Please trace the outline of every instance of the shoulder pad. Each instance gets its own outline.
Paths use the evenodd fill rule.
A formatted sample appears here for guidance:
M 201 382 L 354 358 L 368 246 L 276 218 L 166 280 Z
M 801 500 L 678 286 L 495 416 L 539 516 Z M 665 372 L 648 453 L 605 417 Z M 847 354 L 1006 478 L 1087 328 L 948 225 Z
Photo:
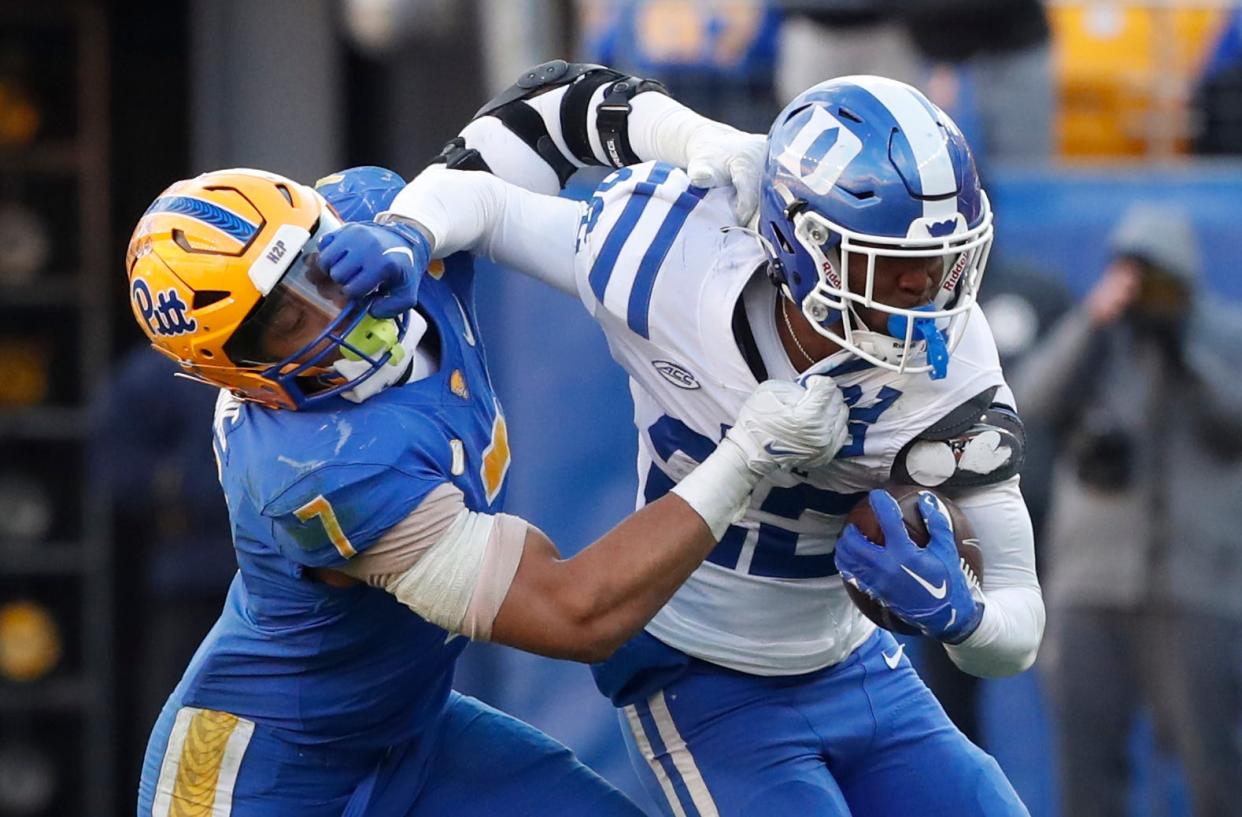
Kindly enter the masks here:
M 432 473 L 417 475 L 394 467 L 358 463 L 324 466 L 298 480 L 262 510 L 263 515 L 273 520 L 272 528 L 278 547 L 287 558 L 300 564 L 317 567 L 338 565 L 367 548 L 413 511 L 434 488 L 448 480 Z
M 975 424 L 991 404 L 999 387 L 992 387 L 971 398 L 950 412 L 919 434 L 919 439 L 932 440 L 949 439 L 962 433 Z
M 315 188 L 346 222 L 364 221 L 369 222 L 378 214 L 388 209 L 397 195 L 407 184 L 399 174 L 386 168 L 373 166 L 359 166 L 345 169 L 319 179 L 315 184 Z
M 1014 410 L 1001 404 L 979 405 L 985 397 L 989 402 L 997 389 L 993 387 L 968 401 L 905 446 L 896 457 L 890 474 L 895 482 L 929 487 L 972 488 L 996 484 L 1009 479 L 1020 472 L 1025 457 L 1025 435 L 1023 423 Z
M 250 465 L 244 475 L 246 489 L 262 516 L 271 520 L 271 532 L 281 553 L 293 562 L 314 567 L 333 566 L 365 549 L 412 511 L 428 492 L 450 479 L 452 451 L 447 439 L 430 424 L 413 425 L 403 414 L 380 402 L 339 413 L 309 413 L 304 417 L 271 417 L 263 428 L 252 429 L 252 437 L 264 436 L 266 446 L 251 449 Z

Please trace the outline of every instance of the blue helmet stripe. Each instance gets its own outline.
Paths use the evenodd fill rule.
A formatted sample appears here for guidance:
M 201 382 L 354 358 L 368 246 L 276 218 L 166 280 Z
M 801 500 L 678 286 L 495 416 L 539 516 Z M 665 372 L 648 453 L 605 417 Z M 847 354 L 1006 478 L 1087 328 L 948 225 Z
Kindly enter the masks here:
M 166 212 L 187 216 L 219 230 L 243 243 L 248 243 L 258 231 L 259 226 L 212 202 L 188 196 L 166 196 L 155 199 L 144 215 Z

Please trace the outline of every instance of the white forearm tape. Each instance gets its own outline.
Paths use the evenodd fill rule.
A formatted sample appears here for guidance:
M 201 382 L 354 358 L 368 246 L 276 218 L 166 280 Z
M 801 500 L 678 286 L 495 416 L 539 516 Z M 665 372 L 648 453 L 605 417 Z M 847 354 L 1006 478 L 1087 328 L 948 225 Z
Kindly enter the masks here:
M 728 527 L 742 516 L 749 504 L 751 493 L 760 477 L 747 466 L 747 460 L 741 449 L 726 437 L 715 451 L 672 488 L 672 492 L 678 495 L 702 517 L 717 541 L 723 537 Z
M 527 527 L 523 520 L 503 514 L 491 515 L 466 510 L 460 490 L 447 485 L 433 491 L 407 518 L 388 531 L 379 541 L 341 567 L 341 571 L 390 593 L 427 621 L 477 640 L 489 639 L 493 622 L 512 583 L 523 551 Z

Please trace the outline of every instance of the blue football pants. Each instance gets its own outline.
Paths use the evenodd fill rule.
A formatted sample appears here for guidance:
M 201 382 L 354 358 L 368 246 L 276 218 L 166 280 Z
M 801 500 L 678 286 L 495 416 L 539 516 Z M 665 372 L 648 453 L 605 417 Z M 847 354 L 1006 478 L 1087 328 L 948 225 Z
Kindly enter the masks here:
M 138 817 L 169 817 L 182 814 L 207 814 L 237 817 L 440 817 L 578 815 L 609 817 L 643 817 L 642 812 L 625 796 L 576 759 L 568 749 L 541 732 L 474 699 L 453 692 L 442 718 L 424 738 L 360 758 L 338 748 L 295 746 L 263 726 L 222 713 L 170 705 L 163 711 L 149 743 L 139 792 Z
M 695 660 L 686 674 L 645 700 L 619 710 L 633 766 L 665 817 L 921 817 L 946 814 L 955 817 L 1030 817 L 995 760 L 969 741 L 955 728 L 888 632 L 880 630 L 841 664 L 800 676 L 758 677 Z

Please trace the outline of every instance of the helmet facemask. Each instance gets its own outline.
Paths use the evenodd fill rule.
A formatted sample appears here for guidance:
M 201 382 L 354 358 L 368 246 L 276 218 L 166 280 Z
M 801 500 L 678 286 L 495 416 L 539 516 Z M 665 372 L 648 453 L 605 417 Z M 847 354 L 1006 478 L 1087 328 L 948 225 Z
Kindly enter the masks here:
M 902 373 L 930 372 L 933 378 L 943 377 L 949 356 L 960 341 L 971 310 L 975 303 L 993 239 L 992 218 L 985 196 L 983 207 L 984 216 L 974 228 L 968 228 L 959 215 L 952 234 L 934 238 L 921 218 L 912 223 L 908 236 L 900 238 L 855 232 L 805 207 L 793 211 L 794 239 L 805 252 L 815 269 L 801 271 L 816 281 L 800 302 L 802 312 L 817 332 L 874 365 Z M 944 262 L 930 303 L 914 307 L 900 307 L 885 303 L 874 297 L 878 258 L 902 259 L 940 257 Z M 865 308 L 889 315 L 886 331 L 878 331 L 865 323 L 859 309 Z M 859 292 L 851 284 L 852 266 L 860 262 L 867 264 Z M 798 301 L 785 285 L 785 296 Z
M 250 367 L 285 390 L 297 408 L 304 408 L 339 395 L 360 401 L 382 389 L 365 385 L 375 377 L 387 384 L 395 381 L 409 364 L 404 342 L 411 321 L 408 313 L 393 319 L 379 319 L 368 314 L 371 298 L 353 302 L 319 265 L 318 240 L 341 223 L 326 206 L 317 225 L 307 236 L 286 268 L 252 268 L 251 279 L 265 296 L 224 347 L 230 359 L 238 365 Z

